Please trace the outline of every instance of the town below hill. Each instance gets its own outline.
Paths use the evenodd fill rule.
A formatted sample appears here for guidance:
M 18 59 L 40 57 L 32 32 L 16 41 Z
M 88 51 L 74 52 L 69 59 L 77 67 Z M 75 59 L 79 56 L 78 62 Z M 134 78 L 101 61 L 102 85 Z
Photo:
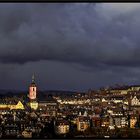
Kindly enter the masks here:
M 100 88 L 99 90 L 89 90 L 84 93 L 79 92 L 59 91 L 54 90 L 50 91 L 38 91 L 34 79 L 33 79 L 28 91 L 9 91 L 1 90 L 0 93 L 0 137 L 3 138 L 140 138 L 140 85 L 130 85 L 116 86 L 104 88 Z

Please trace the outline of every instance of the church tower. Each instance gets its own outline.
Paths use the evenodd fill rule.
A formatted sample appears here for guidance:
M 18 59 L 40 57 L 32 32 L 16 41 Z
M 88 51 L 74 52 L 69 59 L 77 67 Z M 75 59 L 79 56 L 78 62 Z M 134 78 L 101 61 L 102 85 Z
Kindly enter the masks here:
M 37 88 L 35 82 L 35 76 L 33 74 L 32 78 L 32 82 L 29 88 L 29 96 L 30 100 L 36 100 L 36 96 L 37 92 L 36 94 Z

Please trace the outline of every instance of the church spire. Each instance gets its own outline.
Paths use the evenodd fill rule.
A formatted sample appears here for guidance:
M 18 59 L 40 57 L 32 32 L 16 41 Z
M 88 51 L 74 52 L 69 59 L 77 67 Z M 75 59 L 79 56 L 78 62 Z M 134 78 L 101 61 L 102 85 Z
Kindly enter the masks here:
M 32 83 L 35 83 L 35 75 L 33 73 L 32 78 Z

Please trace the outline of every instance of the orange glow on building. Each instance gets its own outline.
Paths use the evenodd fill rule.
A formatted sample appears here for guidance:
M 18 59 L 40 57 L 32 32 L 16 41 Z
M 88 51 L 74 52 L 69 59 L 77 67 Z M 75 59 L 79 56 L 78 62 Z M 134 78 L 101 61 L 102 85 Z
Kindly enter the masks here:
M 29 97 L 31 100 L 35 100 L 36 99 L 36 95 L 37 89 L 34 78 L 34 74 L 32 77 L 32 82 L 29 88 Z

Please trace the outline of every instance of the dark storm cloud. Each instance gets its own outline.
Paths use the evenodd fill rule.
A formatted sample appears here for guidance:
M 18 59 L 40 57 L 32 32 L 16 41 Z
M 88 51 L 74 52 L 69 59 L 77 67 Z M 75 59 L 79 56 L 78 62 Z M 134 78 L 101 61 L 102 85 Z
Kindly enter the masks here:
M 32 73 L 36 73 L 38 84 L 41 89 L 58 89 L 81 90 L 85 90 L 96 87 L 112 85 L 116 83 L 122 83 L 127 84 L 131 83 L 139 84 L 140 74 L 140 46 L 139 48 L 140 40 L 139 38 L 140 34 L 140 18 L 139 14 L 140 10 L 140 4 L 104 4 L 100 3 L 96 4 L 89 3 L 89 4 L 82 3 L 66 4 L 57 3 L 53 4 L 32 4 L 2 4 L 0 6 L 0 80 L 0 88 L 24 89 L 28 87 L 27 83 L 30 82 Z
M 140 27 L 139 29 L 140 22 L 139 13 L 138 15 L 139 8 L 138 4 L 132 6 L 132 9 L 130 4 L 126 4 L 120 8 L 120 5 L 106 4 L 0 4 L 0 20 L 1 18 L 0 27 L 0 40 L 1 44 L 0 49 L 0 61 L 3 63 L 16 63 L 20 64 L 32 61 L 49 60 L 59 61 L 70 62 L 78 63 L 87 66 L 97 66 L 97 67 L 109 65 L 132 66 L 139 66 L 140 60 L 139 37 Z

